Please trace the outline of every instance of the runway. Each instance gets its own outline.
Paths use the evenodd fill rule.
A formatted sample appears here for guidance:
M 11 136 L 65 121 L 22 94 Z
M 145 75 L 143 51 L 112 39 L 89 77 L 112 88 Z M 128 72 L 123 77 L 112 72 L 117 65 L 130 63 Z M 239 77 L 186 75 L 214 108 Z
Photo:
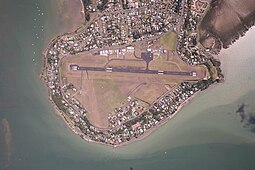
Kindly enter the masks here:
M 85 71 L 89 71 L 106 72 L 110 72 L 108 73 L 114 72 L 125 73 L 142 74 L 151 74 L 168 75 L 187 76 L 196 76 L 196 72 L 176 72 L 170 71 L 152 70 L 137 70 L 121 68 L 109 68 L 91 67 L 83 67 L 76 65 L 70 65 L 70 69 L 74 71 L 80 71 L 78 70 Z

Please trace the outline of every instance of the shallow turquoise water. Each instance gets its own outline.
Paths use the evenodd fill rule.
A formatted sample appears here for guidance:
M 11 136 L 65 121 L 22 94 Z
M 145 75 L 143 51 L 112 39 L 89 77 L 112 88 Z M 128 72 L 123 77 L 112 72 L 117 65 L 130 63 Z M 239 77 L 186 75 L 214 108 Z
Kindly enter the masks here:
M 39 78 L 42 61 L 41 53 L 46 44 L 60 29 L 54 16 L 54 10 L 51 0 L 38 1 L 30 0 L 23 1 L 13 0 L 0 0 L 0 17 L 1 25 L 0 30 L 1 36 L 0 47 L 1 51 L 0 74 L 0 119 L 6 118 L 10 125 L 12 136 L 12 148 L 11 165 L 6 169 L 21 170 L 37 170 L 77 169 L 100 170 L 106 169 L 129 170 L 131 166 L 135 170 L 150 170 L 159 169 L 163 170 L 178 169 L 255 169 L 254 163 L 255 159 L 255 134 L 251 133 L 249 128 L 240 122 L 240 117 L 235 113 L 241 103 L 246 103 L 245 109 L 250 112 L 255 112 L 255 53 L 252 41 L 254 30 L 249 32 L 247 38 L 242 38 L 228 50 L 222 52 L 223 64 L 226 75 L 226 82 L 202 93 L 186 107 L 171 121 L 144 140 L 119 149 L 115 149 L 99 145 L 85 143 L 80 138 L 73 134 L 55 114 L 47 98 L 46 90 Z M 6 157 L 5 149 L 3 143 L 3 135 L 0 134 L 0 169 L 4 169 Z M 43 16 L 37 14 L 44 12 Z M 238 57 L 243 57 L 242 62 Z

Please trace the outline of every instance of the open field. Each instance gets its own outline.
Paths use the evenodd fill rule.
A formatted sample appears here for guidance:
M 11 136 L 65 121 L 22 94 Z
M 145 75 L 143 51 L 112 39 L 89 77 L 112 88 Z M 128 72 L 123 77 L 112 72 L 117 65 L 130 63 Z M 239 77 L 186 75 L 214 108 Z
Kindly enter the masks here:
M 146 69 L 146 62 L 142 60 L 114 60 L 110 61 L 109 63 L 107 63 L 106 67 L 122 68 L 137 69 Z
M 132 79 L 120 79 L 116 78 L 110 79 L 104 79 L 102 76 L 101 79 L 88 79 L 84 76 L 82 79 L 83 83 L 81 91 L 81 95 L 77 95 L 75 96 L 84 106 L 89 114 L 88 113 L 88 117 L 93 124 L 98 127 L 103 128 L 108 128 L 108 123 L 107 118 L 109 113 L 111 113 L 114 109 L 119 107 L 125 104 L 127 100 L 127 96 L 133 92 L 131 91 L 137 87 L 139 82 Z
M 160 41 L 164 48 L 171 51 L 172 49 L 173 51 L 176 47 L 176 44 L 178 35 L 174 32 L 169 32 L 167 33 L 163 36 L 161 37 Z
M 146 62 L 139 57 L 135 56 L 131 53 L 125 53 L 128 55 L 114 55 L 116 54 L 108 55 L 93 55 L 89 53 L 63 58 L 62 61 L 61 71 L 64 82 L 73 84 L 77 91 L 76 93 L 71 93 L 71 97 L 75 98 L 85 107 L 89 119 L 94 126 L 101 128 L 108 128 L 108 117 L 109 113 L 113 113 L 114 109 L 125 105 L 129 96 L 144 102 L 146 109 L 161 96 L 174 87 L 184 81 L 191 80 L 198 80 L 202 79 L 208 75 L 205 67 L 199 66 L 190 66 L 185 63 L 172 52 L 167 50 L 167 52 L 163 53 L 155 52 L 151 62 L 150 60 L 148 70 L 157 70 L 179 72 L 196 72 L 197 76 L 162 75 L 156 74 L 138 74 L 126 72 L 117 72 L 95 71 L 70 70 L 70 64 L 76 64 L 82 67 L 113 68 L 121 68 L 141 70 L 146 70 Z M 161 48 L 160 41 L 157 41 L 149 47 L 155 49 Z M 142 46 L 140 44 L 135 46 L 136 48 Z
M 170 56 L 169 52 L 166 54 L 160 54 L 156 57 L 155 58 L 154 60 L 150 62 L 149 67 L 149 69 L 153 70 L 157 70 L 158 68 L 158 70 L 171 71 L 182 71 L 181 66 L 180 68 L 180 64 L 182 64 L 176 57 L 173 59 L 170 58 Z
M 152 103 L 160 96 L 162 96 L 165 92 L 169 91 L 168 90 L 162 82 L 160 83 L 153 83 L 147 82 L 149 83 L 142 84 L 140 88 L 138 89 L 134 95 L 137 99 L 144 101 L 151 104 Z
M 70 64 L 72 63 L 75 64 L 80 63 L 83 65 L 81 66 L 87 67 L 91 66 L 96 67 L 104 67 L 105 65 L 108 61 L 107 57 L 103 56 L 96 56 L 91 54 L 91 53 L 87 53 L 83 55 L 75 55 L 71 57 L 67 57 L 62 60 L 62 64 L 64 67 L 68 67 L 65 69 L 68 69 Z

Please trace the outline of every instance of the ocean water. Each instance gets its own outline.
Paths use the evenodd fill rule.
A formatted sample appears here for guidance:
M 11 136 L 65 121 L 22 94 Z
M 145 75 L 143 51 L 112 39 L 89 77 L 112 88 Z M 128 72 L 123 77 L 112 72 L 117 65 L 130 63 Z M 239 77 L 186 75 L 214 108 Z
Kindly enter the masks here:
M 0 169 L 21 170 L 128 170 L 140 170 L 199 169 L 203 170 L 208 169 L 241 169 L 255 169 L 255 133 L 251 132 L 251 127 L 241 120 L 240 116 L 236 111 L 244 103 L 244 112 L 248 115 L 255 112 L 255 52 L 254 44 L 255 28 L 250 30 L 246 35 L 228 49 L 221 52 L 220 57 L 223 63 L 223 70 L 226 76 L 226 81 L 203 92 L 179 112 L 176 117 L 144 140 L 116 149 L 100 145 L 85 143 L 68 129 L 60 118 L 55 115 L 54 111 L 47 98 L 47 90 L 39 78 L 42 62 L 42 51 L 50 39 L 61 29 L 58 23 L 58 18 L 54 15 L 57 10 L 53 0 L 28 0 L 24 1 L 16 0 L 0 0 L 0 19 L 1 23 L 0 32 L 1 37 L 0 44 L 1 53 L 0 72 L 0 123 L 4 119 L 8 121 L 11 136 L 8 147 L 6 143 L 6 137 L 1 124 L 0 137 Z

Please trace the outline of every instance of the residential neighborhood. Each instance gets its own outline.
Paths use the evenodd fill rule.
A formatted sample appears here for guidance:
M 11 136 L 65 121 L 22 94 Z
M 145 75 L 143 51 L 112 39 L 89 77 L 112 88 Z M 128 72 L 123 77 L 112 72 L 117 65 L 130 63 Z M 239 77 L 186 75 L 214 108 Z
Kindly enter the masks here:
M 53 103 L 74 131 L 85 140 L 89 142 L 95 142 L 115 146 L 134 140 L 149 133 L 152 129 L 161 125 L 171 119 L 185 103 L 187 103 L 196 93 L 207 88 L 212 84 L 216 82 L 221 77 L 211 78 L 217 73 L 212 71 L 215 67 L 219 76 L 220 71 L 215 63 L 197 43 L 197 26 L 208 5 L 200 0 L 164 0 L 160 1 L 150 0 L 110 0 L 108 1 L 98 0 L 96 4 L 84 5 L 88 12 L 87 14 L 96 14 L 96 17 L 88 21 L 89 25 L 73 33 L 68 33 L 58 37 L 51 42 L 45 55 L 45 69 L 42 77 L 45 81 L 49 89 L 49 94 Z M 128 96 L 124 105 L 116 108 L 108 114 L 108 128 L 99 128 L 93 125 L 89 120 L 87 116 L 87 111 L 83 104 L 73 96 L 81 92 L 71 83 L 65 82 L 62 78 L 61 59 L 74 55 L 89 52 L 95 55 L 103 56 L 133 54 L 136 50 L 137 43 L 142 42 L 149 44 L 153 44 L 162 36 L 168 32 L 173 32 L 178 35 L 176 45 L 176 49 L 172 52 L 175 54 L 188 65 L 202 65 L 208 69 L 209 75 L 202 80 L 196 81 L 186 81 L 175 85 L 151 104 L 145 104 L 141 100 Z M 147 70 L 150 61 L 153 60 L 153 54 L 162 55 L 167 55 L 170 51 L 162 47 L 158 48 L 152 48 L 146 47 L 141 58 L 151 58 L 147 63 Z M 78 67 L 79 63 L 75 63 L 69 67 L 71 71 L 75 72 L 79 71 Z M 161 76 L 168 76 L 159 74 L 168 73 L 164 70 L 156 72 Z M 107 72 L 112 72 L 112 68 L 105 68 Z M 192 72 L 191 77 L 196 76 L 196 72 Z

